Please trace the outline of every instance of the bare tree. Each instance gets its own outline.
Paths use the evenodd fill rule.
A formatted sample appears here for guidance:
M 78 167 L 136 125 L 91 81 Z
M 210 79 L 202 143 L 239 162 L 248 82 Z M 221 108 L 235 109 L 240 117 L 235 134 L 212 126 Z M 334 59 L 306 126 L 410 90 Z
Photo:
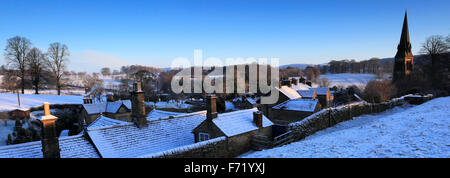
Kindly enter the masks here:
M 24 37 L 17 36 L 7 40 L 7 45 L 5 49 L 5 54 L 4 54 L 8 65 L 9 65 L 18 72 L 18 76 L 21 80 L 21 86 L 22 94 L 24 93 L 25 85 L 26 62 L 27 61 L 26 56 L 28 52 L 30 49 L 31 43 L 28 39 Z
M 111 69 L 108 67 L 103 67 L 105 68 L 101 68 L 101 73 L 103 76 L 107 76 L 111 75 Z
M 27 54 L 26 59 L 27 57 L 27 65 L 29 69 L 31 77 L 32 83 L 35 89 L 35 94 L 39 94 L 39 86 L 41 83 L 41 79 L 42 71 L 44 70 L 45 66 L 44 64 L 45 60 L 45 55 L 37 48 L 32 48 Z
M 65 44 L 62 44 L 58 42 L 55 43 L 51 43 L 47 53 L 48 58 L 46 61 L 47 65 L 54 75 L 56 80 L 57 90 L 58 95 L 60 95 L 61 85 L 61 79 L 65 68 L 68 61 L 67 57 L 70 55 L 68 48 Z
M 2 88 L 7 90 L 8 91 L 13 91 L 17 89 L 18 77 L 15 75 L 13 70 L 10 70 L 6 69 L 3 74 L 1 85 Z
M 446 39 L 443 36 L 439 35 L 434 35 L 428 38 L 427 38 L 426 42 L 422 44 L 422 47 L 420 52 L 424 54 L 430 55 L 433 57 L 434 55 L 438 55 L 447 52 L 450 48 L 450 46 L 446 43 Z M 448 38 L 447 41 L 449 40 Z
M 320 87 L 330 87 L 331 83 L 328 79 L 327 77 L 323 77 L 320 81 Z

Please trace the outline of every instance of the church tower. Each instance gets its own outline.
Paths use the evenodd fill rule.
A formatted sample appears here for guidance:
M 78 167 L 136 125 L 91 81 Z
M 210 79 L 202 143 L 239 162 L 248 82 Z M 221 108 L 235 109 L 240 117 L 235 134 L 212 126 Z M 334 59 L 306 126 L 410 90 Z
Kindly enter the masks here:
M 409 37 L 408 23 L 407 18 L 407 12 L 405 12 L 405 14 L 402 31 L 401 35 L 400 42 L 397 48 L 397 52 L 395 56 L 394 70 L 393 77 L 393 81 L 398 81 L 396 80 L 402 79 L 409 75 L 413 70 L 414 68 L 413 59 L 413 55 L 411 49 L 411 45 Z

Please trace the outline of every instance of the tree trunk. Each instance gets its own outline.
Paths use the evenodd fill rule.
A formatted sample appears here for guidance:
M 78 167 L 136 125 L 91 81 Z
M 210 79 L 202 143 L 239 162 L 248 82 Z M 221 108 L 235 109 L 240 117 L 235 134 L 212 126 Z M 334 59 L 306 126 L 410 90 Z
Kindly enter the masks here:
M 38 85 L 39 85 L 37 81 L 35 84 L 35 94 L 39 94 L 38 89 L 39 91 Z
M 57 79 L 57 94 L 60 95 L 61 86 L 60 85 L 60 81 L 61 80 Z
M 25 75 L 22 75 L 21 80 L 21 91 L 23 95 L 24 93 L 25 83 L 24 79 L 25 81 L 24 76 Z

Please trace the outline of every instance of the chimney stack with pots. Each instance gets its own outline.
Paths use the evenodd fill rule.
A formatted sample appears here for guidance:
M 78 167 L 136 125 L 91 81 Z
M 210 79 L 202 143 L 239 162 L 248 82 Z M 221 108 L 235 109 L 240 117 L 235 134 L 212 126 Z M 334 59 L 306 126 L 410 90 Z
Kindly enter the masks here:
M 258 128 L 262 128 L 263 127 L 262 112 L 260 111 L 257 111 L 253 112 L 253 121 Z
M 217 99 L 215 95 L 214 94 L 210 94 L 206 96 L 206 102 L 207 116 L 207 120 L 211 120 L 215 118 L 217 118 L 218 113 L 217 112 L 216 103 L 216 99 Z
M 56 125 L 55 123 L 58 118 L 50 114 L 50 109 L 49 105 L 46 101 L 44 104 L 44 116 L 42 116 L 40 120 L 42 124 L 41 125 L 41 131 L 42 141 L 41 139 L 43 156 L 45 158 L 60 158 L 60 152 L 58 136 L 56 129 Z
M 138 127 L 140 128 L 146 125 L 147 125 L 147 120 L 145 114 L 146 114 L 145 107 L 144 97 L 145 97 L 144 93 L 141 88 L 141 84 L 137 82 L 133 84 L 133 90 L 131 93 L 132 110 L 132 114 L 131 115 L 133 119 L 137 126 Z

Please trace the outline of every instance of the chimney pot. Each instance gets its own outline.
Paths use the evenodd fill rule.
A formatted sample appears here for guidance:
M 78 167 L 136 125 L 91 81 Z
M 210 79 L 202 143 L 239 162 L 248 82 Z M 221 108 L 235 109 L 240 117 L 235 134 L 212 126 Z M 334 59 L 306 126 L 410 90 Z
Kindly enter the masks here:
M 49 116 L 50 114 L 50 109 L 49 104 L 50 103 L 46 102 L 44 104 L 44 114 L 45 116 Z
M 139 82 L 137 82 L 133 84 L 133 90 L 136 91 L 141 91 L 142 90 L 141 85 L 141 83 Z

